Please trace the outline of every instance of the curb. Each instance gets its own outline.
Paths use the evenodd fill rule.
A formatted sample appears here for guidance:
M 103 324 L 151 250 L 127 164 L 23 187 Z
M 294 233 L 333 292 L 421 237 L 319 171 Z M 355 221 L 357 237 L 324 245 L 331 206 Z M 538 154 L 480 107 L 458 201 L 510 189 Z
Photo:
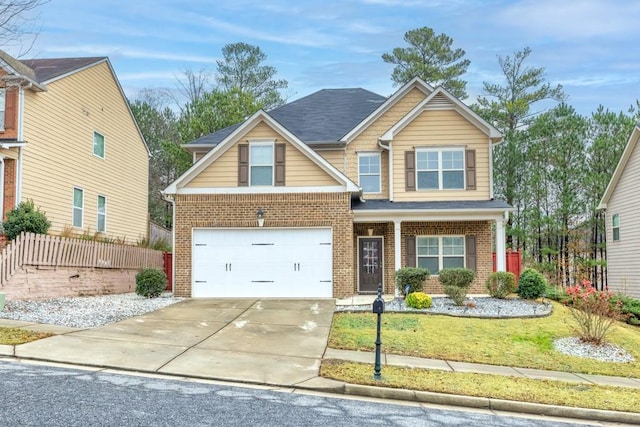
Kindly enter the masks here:
M 592 409 L 533 403 L 489 398 L 445 394 L 432 392 L 418 391 L 344 383 L 344 394 L 364 396 L 384 399 L 412 401 L 453 406 L 467 407 L 509 412 L 551 416 L 566 418 L 583 419 L 593 421 L 613 422 L 631 424 L 640 424 L 640 413 L 634 413 Z

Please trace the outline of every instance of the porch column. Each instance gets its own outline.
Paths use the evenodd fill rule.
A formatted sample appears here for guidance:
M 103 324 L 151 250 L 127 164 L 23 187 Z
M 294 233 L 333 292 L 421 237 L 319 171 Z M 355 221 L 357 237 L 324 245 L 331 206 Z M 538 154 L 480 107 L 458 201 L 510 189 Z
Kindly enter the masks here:
M 395 272 L 402 268 L 401 257 L 401 221 L 394 219 L 394 254 L 395 260 L 394 259 L 395 268 Z M 399 299 L 400 295 L 399 291 L 397 288 L 394 282 L 394 296 Z
M 506 249 L 504 223 L 504 216 L 496 221 L 496 240 L 495 244 L 496 252 L 496 271 L 502 272 L 506 271 Z

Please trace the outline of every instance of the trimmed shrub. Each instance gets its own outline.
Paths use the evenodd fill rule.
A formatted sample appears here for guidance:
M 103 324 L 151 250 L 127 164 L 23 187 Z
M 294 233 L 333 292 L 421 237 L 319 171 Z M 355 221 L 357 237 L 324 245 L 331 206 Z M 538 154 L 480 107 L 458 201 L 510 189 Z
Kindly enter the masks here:
M 429 278 L 430 274 L 429 270 L 419 267 L 405 267 L 395 272 L 395 280 L 396 288 L 404 295 L 414 292 L 421 292 L 423 289 L 424 282 Z M 409 284 L 409 289 L 407 293 L 405 293 L 405 286 Z
M 468 289 L 473 281 L 475 274 L 472 270 L 464 268 L 451 268 L 439 270 L 439 280 L 443 287 L 446 295 L 453 300 L 455 304 L 459 306 L 463 305 Z
M 491 297 L 502 299 L 515 291 L 516 285 L 515 275 L 510 272 L 494 272 L 489 275 L 486 283 L 486 287 Z
M 407 295 L 405 300 L 405 304 L 409 307 L 420 309 L 430 308 L 432 305 L 432 298 L 424 292 L 412 292 Z
M 162 270 L 154 268 L 149 268 L 141 271 L 136 275 L 136 294 L 149 298 L 154 298 L 159 296 L 165 290 L 167 279 L 166 274 Z
M 522 272 L 518 281 L 518 286 L 517 293 L 521 298 L 530 299 L 536 299 L 544 295 L 546 288 L 546 281 L 541 273 L 532 268 L 527 268 Z
M 8 240 L 13 240 L 22 232 L 30 232 L 38 234 L 46 234 L 51 224 L 46 217 L 45 213 L 36 208 L 32 200 L 22 202 L 16 207 L 7 213 L 7 218 L 3 225 L 4 232 Z

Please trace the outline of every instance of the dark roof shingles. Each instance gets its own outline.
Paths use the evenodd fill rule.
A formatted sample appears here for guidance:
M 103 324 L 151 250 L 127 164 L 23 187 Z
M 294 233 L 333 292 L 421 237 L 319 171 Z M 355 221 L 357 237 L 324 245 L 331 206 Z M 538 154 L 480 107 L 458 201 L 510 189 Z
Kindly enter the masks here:
M 107 59 L 106 57 L 84 57 L 82 58 L 55 58 L 39 59 L 21 60 L 20 62 L 31 69 L 35 72 L 35 79 L 38 83 L 42 83 L 65 74 Z
M 269 115 L 300 140 L 306 143 L 321 142 L 337 142 L 381 105 L 387 98 L 360 88 L 352 88 L 350 89 L 324 89 L 267 112 Z M 242 124 L 236 124 L 200 138 L 191 142 L 190 144 L 217 144 L 221 142 Z
M 354 201 L 352 204 L 352 210 L 431 210 L 454 210 L 467 209 L 471 210 L 482 209 L 489 209 L 504 210 L 512 208 L 509 204 L 502 200 L 495 200 L 450 201 L 432 201 L 392 202 L 388 200 L 368 200 L 364 202 Z

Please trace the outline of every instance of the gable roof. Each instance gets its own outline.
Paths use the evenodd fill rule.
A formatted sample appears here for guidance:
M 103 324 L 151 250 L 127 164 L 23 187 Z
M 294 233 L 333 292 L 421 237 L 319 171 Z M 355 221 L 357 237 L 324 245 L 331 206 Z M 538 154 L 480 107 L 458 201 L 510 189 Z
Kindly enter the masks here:
M 384 103 L 386 98 L 364 89 L 358 88 L 350 88 L 346 89 L 324 89 L 269 111 L 268 114 L 290 132 L 299 140 L 307 144 L 314 143 L 335 143 L 371 113 Z M 242 124 L 236 124 L 195 140 L 188 144 L 189 146 L 204 145 L 214 146 L 220 143 Z
M 502 138 L 502 133 L 489 123 L 483 119 L 465 104 L 454 96 L 444 88 L 440 86 L 435 89 L 421 102 L 417 105 L 399 121 L 386 132 L 380 139 L 383 141 L 392 141 L 395 136 L 410 123 L 426 110 L 431 109 L 453 109 L 455 110 L 484 133 L 491 139 L 497 142 Z
M 625 168 L 635 148 L 640 140 L 640 124 L 637 124 L 634 128 L 621 156 L 619 161 L 597 209 L 606 209 L 609 201 L 615 190 Z
M 214 162 L 244 134 L 253 128 L 259 123 L 263 121 L 274 129 L 308 158 L 316 164 L 344 187 L 346 191 L 353 192 L 359 192 L 360 188 L 342 173 L 278 122 L 268 113 L 262 110 L 260 110 L 232 131 L 218 144 L 188 170 L 165 189 L 162 194 L 177 194 L 184 187 Z M 246 189 L 247 191 L 254 192 L 259 191 L 254 187 L 237 187 L 242 190 Z M 265 187 L 265 191 L 274 192 L 280 188 L 275 187 Z M 202 194 L 202 188 L 195 191 Z M 288 187 L 281 187 L 285 192 Z
M 49 83 L 65 76 L 82 70 L 86 68 L 107 60 L 107 57 L 88 57 L 84 58 L 58 58 L 36 59 L 22 60 L 20 62 L 35 72 L 35 80 L 40 83 Z

